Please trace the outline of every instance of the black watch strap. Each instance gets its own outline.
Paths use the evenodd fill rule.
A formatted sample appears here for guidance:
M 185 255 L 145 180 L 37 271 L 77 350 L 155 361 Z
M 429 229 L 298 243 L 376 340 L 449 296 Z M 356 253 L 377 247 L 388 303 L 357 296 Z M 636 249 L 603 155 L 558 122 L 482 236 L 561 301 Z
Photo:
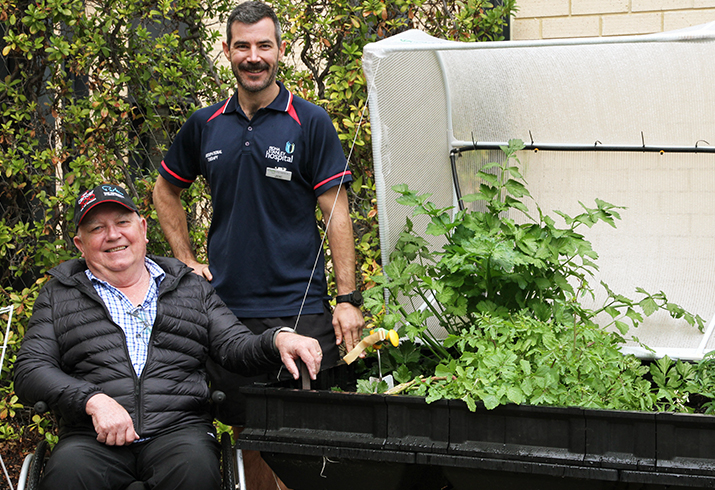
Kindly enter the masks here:
M 355 290 L 348 294 L 336 296 L 336 303 L 340 303 L 347 302 L 354 306 L 359 307 L 363 305 L 363 298 L 361 293 L 359 290 Z

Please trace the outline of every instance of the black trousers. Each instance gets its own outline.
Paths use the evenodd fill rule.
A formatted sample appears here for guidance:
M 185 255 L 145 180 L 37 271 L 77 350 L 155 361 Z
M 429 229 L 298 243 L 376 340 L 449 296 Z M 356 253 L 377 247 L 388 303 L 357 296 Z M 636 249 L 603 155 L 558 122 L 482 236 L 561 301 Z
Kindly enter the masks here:
M 125 446 L 108 446 L 99 442 L 91 434 L 72 434 L 60 439 L 47 463 L 40 485 L 40 490 L 122 490 L 135 480 L 144 481 L 149 488 L 157 490 L 219 490 L 221 486 L 220 461 L 220 446 L 213 435 L 207 432 L 212 429 L 202 426 L 190 426 L 141 442 Z

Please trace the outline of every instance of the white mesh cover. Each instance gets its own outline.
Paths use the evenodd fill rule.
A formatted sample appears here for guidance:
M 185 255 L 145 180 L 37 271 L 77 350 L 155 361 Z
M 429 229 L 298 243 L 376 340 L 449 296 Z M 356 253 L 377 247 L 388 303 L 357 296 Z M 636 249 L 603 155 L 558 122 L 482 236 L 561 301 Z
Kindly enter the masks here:
M 458 43 L 436 39 L 416 30 L 365 46 L 364 67 L 367 77 L 383 263 L 387 262 L 399 234 L 412 210 L 396 203 L 392 185 L 406 183 L 414 190 L 433 193 L 432 200 L 440 207 L 456 203 L 449 156 L 452 149 L 478 143 L 504 143 L 513 138 L 545 147 L 624 146 L 662 147 L 666 153 L 581 151 L 523 151 L 520 156 L 530 191 L 545 213 L 557 209 L 573 215 L 580 212 L 579 201 L 593 208 L 595 197 L 626 208 L 616 230 L 603 223 L 584 232 L 599 254 L 600 273 L 593 283 L 603 280 L 617 292 L 636 299 L 635 286 L 653 292 L 664 291 L 669 298 L 710 321 L 715 314 L 715 156 L 707 151 L 715 141 L 715 64 L 715 23 L 649 36 L 530 42 Z M 715 347 L 706 336 L 664 315 L 656 315 L 632 334 L 661 354 L 694 359 Z M 478 184 L 472 177 L 481 164 L 499 157 L 494 151 L 464 152 L 457 163 L 463 195 L 473 192 Z M 703 148 L 699 153 L 676 153 L 672 148 Z

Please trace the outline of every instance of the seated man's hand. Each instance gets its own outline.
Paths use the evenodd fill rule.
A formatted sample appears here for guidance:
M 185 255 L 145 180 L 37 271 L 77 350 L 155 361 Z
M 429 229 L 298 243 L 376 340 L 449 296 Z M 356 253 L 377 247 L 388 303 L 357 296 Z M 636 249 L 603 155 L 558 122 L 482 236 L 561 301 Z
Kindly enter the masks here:
M 315 380 L 320 368 L 322 357 L 322 351 L 319 343 L 316 339 L 289 332 L 279 332 L 275 339 L 275 343 L 280 353 L 282 361 L 294 378 L 298 379 L 300 375 L 299 370 L 296 364 L 296 360 L 301 359 L 307 368 L 311 379 Z
M 102 393 L 98 393 L 90 397 L 86 404 L 86 413 L 92 417 L 93 424 L 96 432 L 98 441 L 107 445 L 127 445 L 139 438 L 138 434 L 135 432 L 131 418 L 127 411 L 118 403 L 112 398 Z

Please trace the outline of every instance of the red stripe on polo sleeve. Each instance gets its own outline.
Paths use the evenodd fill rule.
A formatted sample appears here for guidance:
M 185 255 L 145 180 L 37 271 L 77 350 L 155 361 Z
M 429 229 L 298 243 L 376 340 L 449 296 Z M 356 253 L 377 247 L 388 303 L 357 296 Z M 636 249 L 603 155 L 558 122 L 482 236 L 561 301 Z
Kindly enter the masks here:
M 351 171 L 344 171 L 321 182 L 314 186 L 314 190 L 317 189 L 327 183 L 337 178 L 340 178 L 344 176 L 351 175 Z
M 168 168 L 164 161 L 162 159 L 161 165 L 163 169 L 173 177 L 180 181 L 190 184 L 196 179 L 191 179 L 191 180 L 183 178 Z

